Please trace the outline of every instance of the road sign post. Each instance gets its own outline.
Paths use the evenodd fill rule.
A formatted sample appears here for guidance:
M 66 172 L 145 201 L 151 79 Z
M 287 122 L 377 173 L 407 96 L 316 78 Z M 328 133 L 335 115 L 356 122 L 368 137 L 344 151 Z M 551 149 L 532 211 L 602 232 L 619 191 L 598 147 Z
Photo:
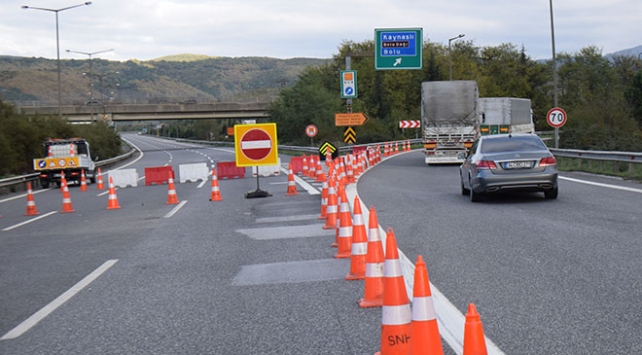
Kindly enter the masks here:
M 375 70 L 391 70 L 414 69 L 422 69 L 422 55 L 423 41 L 422 28 L 408 28 L 406 29 L 375 29 Z
M 276 123 L 266 123 L 264 124 L 249 124 L 235 125 L 234 129 L 236 165 L 240 167 L 253 166 L 265 166 L 278 165 L 278 154 L 276 132 Z M 245 198 L 267 197 L 272 195 L 265 191 L 261 190 L 259 186 L 259 178 L 260 174 L 257 174 L 257 186 L 256 190 L 245 194 Z
M 559 146 L 559 129 L 566 123 L 567 119 L 567 115 L 565 111 L 559 107 L 555 107 L 550 110 L 547 114 L 547 123 L 555 129 L 555 148 L 557 149 Z

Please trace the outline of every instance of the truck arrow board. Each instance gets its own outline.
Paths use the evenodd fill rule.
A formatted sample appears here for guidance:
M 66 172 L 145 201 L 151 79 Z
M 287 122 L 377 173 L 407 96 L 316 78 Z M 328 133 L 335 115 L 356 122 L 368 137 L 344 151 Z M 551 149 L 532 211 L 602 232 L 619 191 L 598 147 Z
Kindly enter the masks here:
M 375 29 L 375 70 L 382 70 L 419 69 L 422 69 L 422 57 L 423 41 L 422 28 L 407 28 L 405 29 Z
M 344 141 L 345 143 L 354 144 L 356 143 L 356 133 L 353 127 L 347 127 L 344 132 Z
M 362 113 L 335 113 L 335 126 L 360 126 L 364 124 L 369 119 Z

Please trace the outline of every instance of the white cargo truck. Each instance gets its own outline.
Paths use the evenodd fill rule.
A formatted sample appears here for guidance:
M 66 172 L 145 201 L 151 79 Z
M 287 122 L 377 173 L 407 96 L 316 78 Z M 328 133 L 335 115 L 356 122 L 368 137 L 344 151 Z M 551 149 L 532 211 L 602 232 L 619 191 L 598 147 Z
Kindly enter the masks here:
M 492 98 L 479 98 L 480 118 L 479 132 L 481 135 L 515 133 L 535 133 L 532 117 L 531 100 L 522 98 L 502 97 L 494 97 Z
M 463 155 L 472 144 L 477 135 L 480 117 L 478 105 L 479 97 L 478 87 L 476 81 L 431 81 L 422 83 L 421 121 L 423 134 L 422 139 L 425 151 L 425 164 L 448 164 L 461 163 Z

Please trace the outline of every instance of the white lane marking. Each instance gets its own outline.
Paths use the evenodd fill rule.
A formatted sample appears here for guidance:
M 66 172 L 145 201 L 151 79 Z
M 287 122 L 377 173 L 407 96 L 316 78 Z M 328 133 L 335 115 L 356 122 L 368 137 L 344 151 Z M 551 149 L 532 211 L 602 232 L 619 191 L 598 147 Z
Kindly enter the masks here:
M 234 230 L 237 232 L 243 234 L 252 239 L 257 240 L 269 240 L 294 238 L 317 237 L 326 237 L 335 235 L 335 230 L 322 230 L 323 224 L 311 224 L 313 225 L 293 226 L 267 227 L 263 228 L 241 229 Z
M 176 206 L 167 214 L 163 217 L 166 218 L 170 218 L 182 208 L 187 202 L 187 200 L 183 200 L 185 201 L 182 201 Z
M 44 307 L 3 336 L 0 340 L 7 340 L 19 337 L 30 329 L 78 293 L 114 265 L 119 260 L 115 259 L 107 261 L 71 288 Z
M 601 183 L 594 182 L 583 180 L 565 177 L 559 176 L 559 179 L 579 183 L 595 186 L 608 188 L 625 191 L 629 192 L 642 193 L 642 189 L 638 189 L 620 186 Z
M 313 195 L 317 195 L 321 194 L 321 192 L 313 186 L 308 183 L 300 177 L 298 175 L 294 174 L 294 179 L 297 184 L 298 184 L 308 192 L 308 194 Z M 285 173 L 286 177 L 289 173 L 289 170 L 286 169 L 280 166 L 280 170 Z
M 57 213 L 57 211 L 53 211 L 37 217 L 35 217 L 27 221 L 19 223 L 15 225 L 4 228 L 2 231 L 8 231 L 36 221 L 43 218 L 47 217 L 53 214 Z

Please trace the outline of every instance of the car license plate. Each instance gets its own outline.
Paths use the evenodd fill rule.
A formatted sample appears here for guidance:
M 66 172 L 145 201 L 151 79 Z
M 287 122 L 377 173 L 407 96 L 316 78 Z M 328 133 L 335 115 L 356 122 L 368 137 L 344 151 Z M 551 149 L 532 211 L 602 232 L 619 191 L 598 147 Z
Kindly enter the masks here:
M 508 170 L 513 169 L 529 169 L 533 166 L 531 161 L 516 161 L 514 162 L 508 162 L 504 163 L 504 169 Z

